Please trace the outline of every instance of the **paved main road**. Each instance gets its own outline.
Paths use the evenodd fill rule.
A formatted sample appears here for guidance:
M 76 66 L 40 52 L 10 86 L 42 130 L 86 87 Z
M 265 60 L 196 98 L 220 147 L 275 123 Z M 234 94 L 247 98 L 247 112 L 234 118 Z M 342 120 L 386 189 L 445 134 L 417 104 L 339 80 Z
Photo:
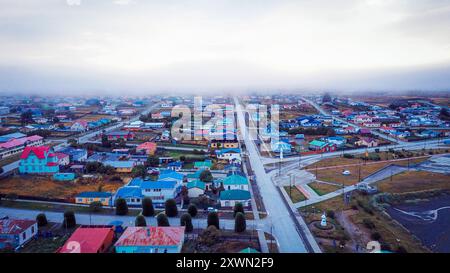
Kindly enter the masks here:
M 275 186 L 272 182 L 270 178 L 266 173 L 254 142 L 245 135 L 246 126 L 245 125 L 245 120 L 242 108 L 236 97 L 235 102 L 239 126 L 250 158 L 250 164 L 255 174 L 259 189 L 259 192 L 261 196 L 268 214 L 267 219 L 272 227 L 272 232 L 278 243 L 280 252 L 289 253 L 306 253 L 307 251 L 305 244 L 299 233 L 296 229 L 296 225 L 291 217 L 289 210 L 285 205 Z
M 134 226 L 135 216 L 102 215 L 98 214 L 75 213 L 75 215 L 77 224 L 86 225 L 107 225 L 114 221 L 122 221 L 124 226 Z M 35 220 L 37 215 L 42 212 L 40 211 L 19 209 L 0 207 L 0 218 L 6 217 L 30 220 Z M 268 226 L 266 225 L 264 220 L 255 221 L 251 220 L 246 220 L 248 230 L 259 229 L 266 231 L 268 231 Z M 63 219 L 63 212 L 42 211 L 46 216 L 49 222 L 62 223 Z M 220 227 L 223 229 L 234 230 L 234 220 L 228 219 L 220 219 Z M 206 228 L 207 224 L 207 219 L 203 218 L 198 219 L 194 218 L 192 221 L 194 228 Z M 173 218 L 169 218 L 170 226 L 180 226 L 180 217 L 175 217 Z M 157 226 L 157 222 L 155 217 L 146 217 L 147 226 Z

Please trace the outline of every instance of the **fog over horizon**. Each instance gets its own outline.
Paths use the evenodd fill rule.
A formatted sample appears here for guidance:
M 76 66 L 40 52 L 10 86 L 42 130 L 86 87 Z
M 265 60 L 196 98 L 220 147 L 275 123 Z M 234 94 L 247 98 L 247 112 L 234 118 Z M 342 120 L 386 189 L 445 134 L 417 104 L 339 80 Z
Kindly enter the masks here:
M 450 0 L 341 0 L 337 1 L 267 0 L 238 1 L 234 0 L 152 1 L 146 0 L 0 0 L 0 94 L 42 94 L 131 95 L 192 93 L 197 94 L 239 94 L 254 92 L 299 92 L 330 91 L 335 92 L 416 91 L 450 91 Z

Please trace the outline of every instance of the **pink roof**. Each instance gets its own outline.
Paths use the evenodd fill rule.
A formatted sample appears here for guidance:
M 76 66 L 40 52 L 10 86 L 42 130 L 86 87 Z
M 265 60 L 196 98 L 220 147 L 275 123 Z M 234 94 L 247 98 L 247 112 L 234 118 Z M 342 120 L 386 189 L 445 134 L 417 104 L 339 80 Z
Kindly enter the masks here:
M 72 253 L 74 250 L 70 247 L 70 242 L 76 242 L 80 244 L 80 248 L 78 253 L 96 253 L 101 250 L 102 245 L 108 240 L 112 239 L 114 231 L 111 227 L 101 227 L 95 228 L 81 227 L 76 230 L 66 242 L 64 246 L 57 252 L 62 253 Z M 106 244 L 105 247 L 109 247 Z
M 26 143 L 28 141 L 32 142 L 34 141 L 38 141 L 43 139 L 42 137 L 37 135 L 32 135 L 34 136 L 20 138 L 18 139 L 13 139 L 7 142 L 3 143 L 0 144 L 0 148 L 2 148 L 6 149 L 22 145 Z
M 152 150 L 157 148 L 157 144 L 153 142 L 146 142 L 141 144 L 135 149 L 140 150 Z
M 4 234 L 17 235 L 23 232 L 29 228 L 36 223 L 36 221 L 30 220 L 20 220 L 10 219 L 6 219 L 4 220 L 0 220 L 0 234 Z
M 184 227 L 128 227 L 123 234 L 115 244 L 117 246 L 175 246 L 180 244 L 184 239 Z
M 32 152 L 40 159 L 45 159 L 45 154 L 49 152 L 50 151 L 50 147 L 46 146 L 41 146 L 33 147 L 27 146 L 22 153 L 21 157 L 19 158 L 23 159 L 27 159 L 29 155 L 31 151 Z
M 59 165 L 55 162 L 49 162 L 48 161 L 47 166 L 56 166 Z

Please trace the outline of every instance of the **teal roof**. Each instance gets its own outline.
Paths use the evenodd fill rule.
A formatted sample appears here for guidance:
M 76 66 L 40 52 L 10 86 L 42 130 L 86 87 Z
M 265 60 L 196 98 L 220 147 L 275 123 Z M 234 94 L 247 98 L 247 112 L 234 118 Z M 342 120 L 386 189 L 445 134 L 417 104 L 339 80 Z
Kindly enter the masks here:
M 247 185 L 248 183 L 247 179 L 245 177 L 238 175 L 232 175 L 227 177 L 223 180 L 223 184 L 226 185 Z
M 206 167 L 211 168 L 212 166 L 212 162 L 210 161 L 198 161 L 194 163 L 194 167 L 197 168 Z
M 327 143 L 322 141 L 316 140 L 314 140 L 310 142 L 309 145 L 314 146 L 323 147 L 327 145 Z
M 241 253 L 260 253 L 260 252 L 253 248 L 248 247 L 248 248 L 243 249 L 240 251 L 238 252 Z
M 251 199 L 250 192 L 245 190 L 225 190 L 220 193 L 220 199 L 223 200 L 247 200 Z
M 206 184 L 203 182 L 199 180 L 195 180 L 187 183 L 187 187 L 188 189 L 195 188 L 199 188 L 203 190 L 207 189 L 206 188 Z

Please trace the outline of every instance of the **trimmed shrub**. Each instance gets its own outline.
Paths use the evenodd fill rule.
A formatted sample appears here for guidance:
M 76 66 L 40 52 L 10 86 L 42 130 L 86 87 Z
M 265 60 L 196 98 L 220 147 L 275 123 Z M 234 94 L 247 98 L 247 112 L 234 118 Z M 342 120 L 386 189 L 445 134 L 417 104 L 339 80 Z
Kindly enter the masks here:
M 73 211 L 67 211 L 64 213 L 64 217 L 63 226 L 65 228 L 74 228 L 76 225 L 76 220 L 75 215 Z
M 47 225 L 48 223 L 46 216 L 44 213 L 41 213 L 37 215 L 36 220 L 36 221 L 38 225 L 38 227 L 43 227 Z
M 236 203 L 233 209 L 233 217 L 236 217 L 236 214 L 240 212 L 240 213 L 244 214 L 244 208 L 242 204 L 243 203 L 237 202 L 239 203 Z
M 192 218 L 196 217 L 198 213 L 197 207 L 193 204 L 190 204 L 187 211 L 188 211 L 188 212 Z
M 217 228 L 218 229 L 220 229 L 220 225 L 219 218 L 218 214 L 215 212 L 211 212 L 208 214 L 207 221 L 207 226 L 213 226 Z
M 147 225 L 145 217 L 142 215 L 138 215 L 135 220 L 135 226 L 138 227 L 146 227 Z
M 128 206 L 125 199 L 121 198 L 118 198 L 115 203 L 116 209 L 116 215 L 127 215 L 128 213 Z
M 188 233 L 193 231 L 192 217 L 191 216 L 189 213 L 186 213 L 182 215 L 180 219 L 180 226 L 184 226 L 185 227 L 185 231 Z
M 167 199 L 165 203 L 165 212 L 168 217 L 176 217 L 178 215 L 178 211 L 176 201 L 173 199 Z
M 244 232 L 246 229 L 246 220 L 244 214 L 240 212 L 237 212 L 235 216 L 235 232 L 239 232 L 237 233 Z
M 100 212 L 103 206 L 104 205 L 100 202 L 98 201 L 94 201 L 96 202 L 93 202 L 89 205 L 91 213 L 92 212 Z
M 142 200 L 142 215 L 146 217 L 154 216 L 155 211 L 154 210 L 152 199 L 149 197 L 144 197 Z
M 169 220 L 168 220 L 167 216 L 163 213 L 162 212 L 157 215 L 157 225 L 162 227 L 166 226 L 170 226 Z

